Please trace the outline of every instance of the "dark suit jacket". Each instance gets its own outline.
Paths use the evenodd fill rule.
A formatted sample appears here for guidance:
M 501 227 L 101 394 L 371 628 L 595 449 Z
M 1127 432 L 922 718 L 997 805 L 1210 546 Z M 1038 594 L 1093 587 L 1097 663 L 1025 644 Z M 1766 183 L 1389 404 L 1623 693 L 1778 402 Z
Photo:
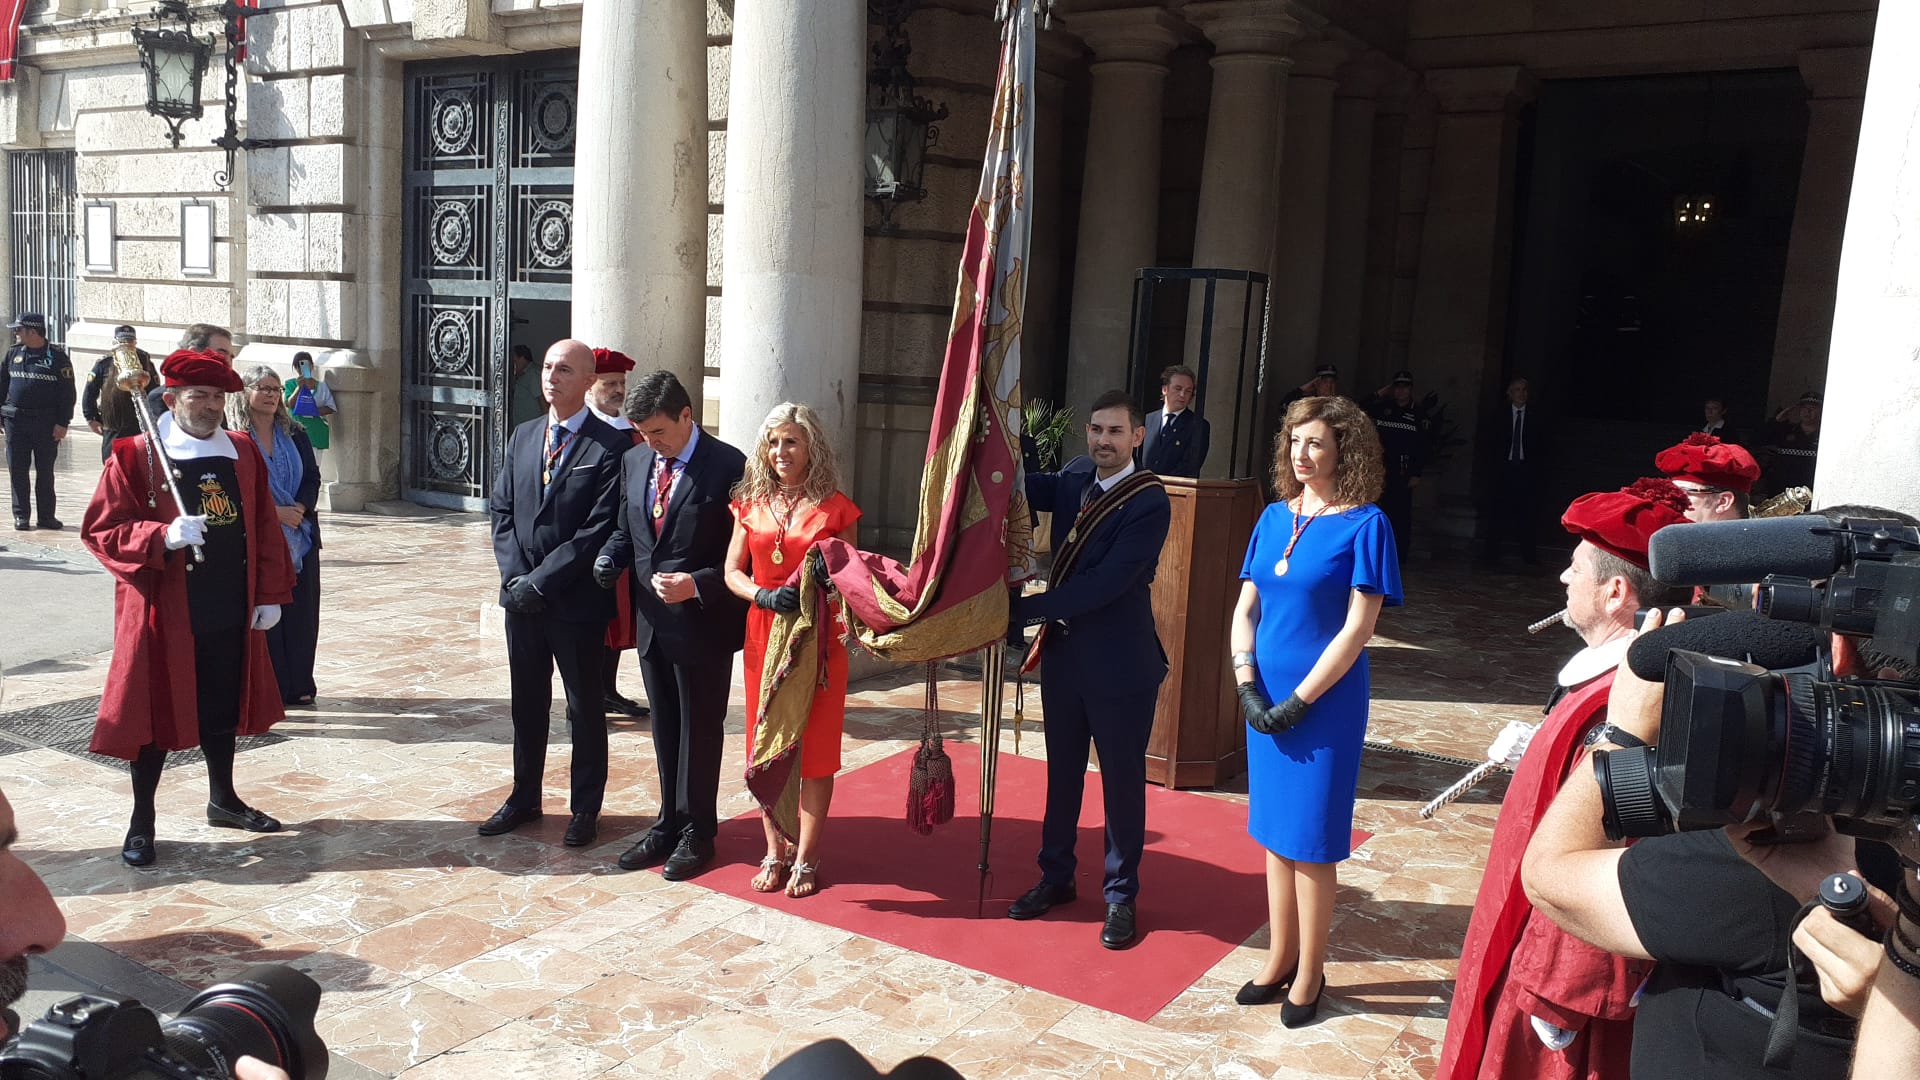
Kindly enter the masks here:
M 1162 431 L 1164 410 L 1156 410 L 1146 416 L 1146 433 L 1138 459 L 1143 468 L 1165 476 L 1197 477 L 1208 453 L 1210 440 L 1210 423 L 1190 408 L 1181 413 L 1170 436 Z
M 669 661 L 678 665 L 727 656 L 743 648 L 747 603 L 729 592 L 724 580 L 724 566 L 734 523 L 729 504 L 732 489 L 742 478 L 745 460 L 741 451 L 703 430 L 682 475 L 675 483 L 658 538 L 654 533 L 648 489 L 658 456 L 645 444 L 633 447 L 623 456 L 617 524 L 600 552 L 620 567 L 633 567 L 635 581 L 631 590 L 636 612 L 637 651 L 645 657 L 656 638 Z M 698 598 L 676 604 L 662 602 L 646 583 L 653 573 L 688 573 L 695 582 Z
M 1043 593 L 1015 599 L 1011 618 L 1016 626 L 1063 621 L 1048 632 L 1042 659 L 1048 676 L 1069 678 L 1090 693 L 1115 694 L 1150 692 L 1163 680 L 1168 665 L 1153 620 L 1150 588 L 1170 525 L 1170 502 L 1162 489 L 1140 492 L 1087 538 L 1075 572 Z M 1054 474 L 1027 472 L 1025 481 L 1029 502 L 1036 511 L 1052 511 L 1052 540 L 1056 553 L 1066 542 L 1085 491 L 1095 478 L 1093 462 L 1083 455 Z
M 1496 463 L 1506 463 L 1509 459 L 1513 419 L 1511 403 L 1503 398 L 1485 416 L 1485 452 L 1489 461 Z M 1537 404 L 1530 403 L 1526 408 L 1521 432 L 1527 466 L 1540 466 L 1551 450 L 1550 435 L 1553 419 L 1547 416 Z
M 503 587 L 515 577 L 526 576 L 546 601 L 545 617 L 564 622 L 606 624 L 613 616 L 612 594 L 594 584 L 590 566 L 612 531 L 617 510 L 621 454 L 632 446 L 631 438 L 588 413 L 551 483 L 541 490 L 546 426 L 545 415 L 519 425 L 511 434 L 503 468 L 490 495 L 494 547 Z

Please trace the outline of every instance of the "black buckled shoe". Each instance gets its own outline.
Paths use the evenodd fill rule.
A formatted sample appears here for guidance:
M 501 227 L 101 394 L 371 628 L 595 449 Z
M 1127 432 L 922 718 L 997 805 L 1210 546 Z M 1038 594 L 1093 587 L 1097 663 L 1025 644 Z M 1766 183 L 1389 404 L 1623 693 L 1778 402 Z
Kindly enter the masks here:
M 279 831 L 283 827 L 279 821 L 255 808 L 244 806 L 237 810 L 228 809 L 209 802 L 206 808 L 206 821 L 212 827 L 241 829 L 257 833 L 271 833 Z
M 64 523 L 56 518 L 43 516 L 40 520 L 39 528 L 45 530 L 60 530 L 64 529 Z
M 597 837 L 597 812 L 573 813 L 563 838 L 563 845 L 570 847 L 581 847 L 592 843 Z
M 1057 885 L 1043 881 L 1029 890 L 1008 908 L 1008 917 L 1017 920 L 1026 920 L 1039 917 L 1058 905 L 1073 902 L 1077 895 L 1074 885 Z
M 30 519 L 24 516 L 16 515 L 13 520 L 15 531 L 31 531 L 32 527 Z
M 538 808 L 520 808 L 504 803 L 494 814 L 478 826 L 477 831 L 480 836 L 491 836 L 505 834 L 527 824 L 540 820 L 544 813 Z
M 669 881 L 680 881 L 690 879 L 702 871 L 713 859 L 716 853 L 714 841 L 708 838 L 703 838 L 691 832 L 683 834 L 672 854 L 662 866 L 662 876 Z
M 136 868 L 144 868 L 152 866 L 156 862 L 157 854 L 152 834 L 129 833 L 124 841 L 121 856 L 126 865 Z
M 1136 923 L 1134 907 L 1130 904 L 1109 903 L 1099 942 L 1107 949 L 1122 949 L 1132 944 L 1136 936 Z
M 651 829 L 618 858 L 618 865 L 624 870 L 640 870 L 663 863 L 673 854 L 677 842 L 673 834 Z
M 618 714 L 635 718 L 649 716 L 649 709 L 636 701 L 614 691 L 608 691 L 604 696 L 603 704 L 606 712 L 610 714 Z

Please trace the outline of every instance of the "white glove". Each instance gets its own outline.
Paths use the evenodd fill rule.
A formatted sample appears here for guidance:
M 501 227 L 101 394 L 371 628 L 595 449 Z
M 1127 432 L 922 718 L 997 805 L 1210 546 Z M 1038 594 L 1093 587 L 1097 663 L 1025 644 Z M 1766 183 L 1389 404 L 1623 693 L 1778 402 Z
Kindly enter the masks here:
M 263 631 L 270 630 L 280 621 L 282 612 L 281 604 L 258 605 L 254 609 L 251 625 L 252 629 Z
M 1491 762 L 1502 763 L 1510 767 L 1518 766 L 1539 726 L 1515 720 L 1505 726 L 1487 750 L 1487 759 Z
M 179 550 L 188 546 L 204 544 L 206 515 L 183 515 L 175 518 L 168 526 L 165 535 L 165 547 L 170 550 Z

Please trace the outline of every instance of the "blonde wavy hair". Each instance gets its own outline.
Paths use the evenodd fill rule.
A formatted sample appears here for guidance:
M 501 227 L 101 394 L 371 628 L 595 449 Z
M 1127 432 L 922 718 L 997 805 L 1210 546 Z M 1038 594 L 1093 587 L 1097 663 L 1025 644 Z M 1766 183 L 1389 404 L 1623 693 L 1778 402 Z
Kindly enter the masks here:
M 1334 434 L 1338 456 L 1335 468 L 1337 505 L 1356 506 L 1377 502 L 1384 487 L 1383 451 L 1376 427 L 1362 409 L 1350 399 L 1339 396 L 1317 396 L 1296 400 L 1288 409 L 1275 439 L 1271 477 L 1272 486 L 1281 500 L 1291 500 L 1304 489 L 1290 466 L 1289 440 L 1294 429 L 1315 421 L 1324 421 Z
M 808 449 L 808 470 L 800 489 L 801 497 L 816 505 L 822 504 L 840 489 L 840 473 L 835 452 L 815 411 L 805 404 L 784 401 L 770 412 L 761 425 L 753 447 L 748 454 L 742 479 L 734 487 L 732 496 L 742 502 L 768 502 L 782 487 L 771 465 L 769 451 L 772 434 L 781 426 L 791 424 L 801 429 Z

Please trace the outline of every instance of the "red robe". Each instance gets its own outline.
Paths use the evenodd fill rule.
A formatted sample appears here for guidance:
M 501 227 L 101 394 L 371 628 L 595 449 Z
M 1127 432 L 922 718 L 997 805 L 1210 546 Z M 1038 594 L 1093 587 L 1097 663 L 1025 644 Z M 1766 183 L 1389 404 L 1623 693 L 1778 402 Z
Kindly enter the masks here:
M 1617 957 L 1570 936 L 1530 906 L 1521 883 L 1521 864 L 1530 839 L 1566 777 L 1584 762 L 1584 736 L 1603 717 L 1615 669 L 1610 668 L 1567 693 L 1550 713 L 1515 772 L 1502 806 L 1461 958 L 1436 1080 L 1598 1080 L 1627 1077 L 1631 1050 L 1631 1001 L 1653 964 Z M 1535 1035 L 1529 1016 L 1579 1033 L 1564 1051 L 1552 1051 Z
M 167 551 L 164 541 L 167 525 L 180 514 L 163 477 L 152 477 L 156 505 L 150 508 L 146 435 L 116 441 L 82 521 L 81 541 L 116 578 L 114 648 L 90 750 L 131 761 L 150 742 L 170 751 L 197 747 L 199 740 L 194 644 L 184 571 L 191 550 Z M 289 603 L 294 582 L 290 554 L 278 520 L 269 479 L 260 453 L 247 434 L 224 432 L 237 448 L 235 470 L 245 524 L 248 606 Z M 285 717 L 263 630 L 247 632 L 238 734 L 259 735 Z
M 632 597 L 634 574 L 629 568 L 617 580 L 615 590 L 616 612 L 609 625 L 605 639 L 605 647 L 616 652 L 635 648 L 637 644 L 636 613 Z M 640 445 L 645 439 L 638 430 L 628 428 L 634 446 Z

